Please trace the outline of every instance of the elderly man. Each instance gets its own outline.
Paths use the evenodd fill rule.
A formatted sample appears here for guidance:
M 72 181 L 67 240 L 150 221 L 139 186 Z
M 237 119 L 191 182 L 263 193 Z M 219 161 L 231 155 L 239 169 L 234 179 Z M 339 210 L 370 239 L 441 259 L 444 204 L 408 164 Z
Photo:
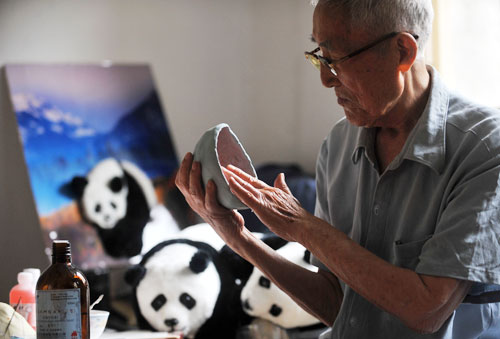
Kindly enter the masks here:
M 309 249 L 321 269 L 315 273 L 302 269 L 280 257 L 248 231 L 240 214 L 223 208 L 217 203 L 214 183 L 210 181 L 204 189 L 200 184 L 200 166 L 189 153 L 184 157 L 176 182 L 190 204 L 236 252 L 255 265 L 304 308 L 333 328 L 321 337 L 342 338 L 454 338 L 499 337 L 493 324 L 499 317 L 499 306 L 490 297 L 500 280 L 500 114 L 495 110 L 477 106 L 448 91 L 442 83 L 436 70 L 424 63 L 423 50 L 430 35 L 433 12 L 430 0 L 320 0 L 314 11 L 312 39 L 319 47 L 305 55 L 320 70 L 322 85 L 333 89 L 346 116 L 336 124 L 322 145 L 317 162 L 317 198 L 315 215 L 308 214 L 290 193 L 282 174 L 277 177 L 273 188 L 230 165 L 225 171 L 234 194 L 249 207 L 271 231 L 286 239 L 299 242 Z

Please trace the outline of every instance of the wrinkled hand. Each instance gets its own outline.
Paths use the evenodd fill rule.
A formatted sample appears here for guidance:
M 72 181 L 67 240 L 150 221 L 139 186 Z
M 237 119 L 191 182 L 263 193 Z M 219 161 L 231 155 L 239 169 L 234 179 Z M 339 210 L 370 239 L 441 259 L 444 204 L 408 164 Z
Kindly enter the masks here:
M 214 229 L 228 245 L 234 238 L 239 236 L 244 228 L 244 218 L 235 210 L 229 210 L 219 204 L 216 195 L 216 186 L 213 181 L 209 181 L 204 189 L 202 186 L 201 173 L 201 166 L 199 162 L 194 162 L 192 153 L 187 153 L 182 161 L 175 180 L 176 185 L 185 197 L 187 202 L 195 212 L 199 214 L 207 223 L 211 224 Z
M 306 211 L 292 194 L 285 181 L 283 172 L 275 178 L 274 187 L 270 186 L 263 182 L 251 176 L 234 166 L 230 165 L 223 169 L 225 175 L 228 180 L 231 191 L 246 205 L 251 208 L 260 220 L 273 232 L 284 239 L 291 241 L 298 241 L 298 236 L 302 230 L 301 225 L 309 219 L 312 215 Z

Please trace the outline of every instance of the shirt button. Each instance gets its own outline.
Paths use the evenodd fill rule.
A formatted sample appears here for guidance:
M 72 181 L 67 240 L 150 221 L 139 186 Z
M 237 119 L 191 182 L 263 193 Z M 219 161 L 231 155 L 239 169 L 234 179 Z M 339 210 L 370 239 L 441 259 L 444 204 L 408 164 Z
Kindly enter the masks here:
M 351 327 L 352 327 L 356 326 L 357 322 L 357 319 L 355 317 L 351 317 L 349 320 L 349 323 Z
M 373 211 L 376 216 L 378 216 L 380 214 L 381 210 L 380 205 L 376 204 L 374 207 Z

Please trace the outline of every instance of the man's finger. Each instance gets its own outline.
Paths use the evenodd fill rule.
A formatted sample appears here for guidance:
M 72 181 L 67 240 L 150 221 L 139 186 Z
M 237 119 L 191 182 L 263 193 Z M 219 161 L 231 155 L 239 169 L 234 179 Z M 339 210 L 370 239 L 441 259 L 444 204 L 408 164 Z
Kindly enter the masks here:
M 189 173 L 192 165 L 192 161 L 193 159 L 192 155 L 189 151 L 183 159 L 179 168 L 178 173 L 177 173 L 175 182 L 177 186 L 181 191 L 185 188 L 188 187 L 189 181 Z
M 231 191 L 246 205 L 251 208 L 254 209 L 258 204 L 260 192 L 254 187 L 245 181 L 241 178 L 237 176 L 231 176 L 229 179 L 229 183 Z
M 203 194 L 203 189 L 201 185 L 201 166 L 199 162 L 193 162 L 191 167 L 191 171 L 189 177 L 189 193 L 196 196 L 199 196 Z
M 286 183 L 284 173 L 280 173 L 276 178 L 274 182 L 274 186 L 282 190 L 288 194 L 292 195 L 291 191 L 290 190 Z
M 217 189 L 216 185 L 213 180 L 209 180 L 205 188 L 205 206 L 208 210 L 212 210 L 221 208 L 223 206 L 219 204 L 219 203 L 217 199 Z
M 227 166 L 227 170 L 237 176 L 243 178 L 246 182 L 251 183 L 254 187 L 259 188 L 265 188 L 270 186 L 267 184 L 242 170 L 241 169 L 231 164 Z
M 231 177 L 235 176 L 235 174 L 231 171 L 226 168 L 227 167 L 221 166 L 222 171 L 224 176 L 228 182 Z

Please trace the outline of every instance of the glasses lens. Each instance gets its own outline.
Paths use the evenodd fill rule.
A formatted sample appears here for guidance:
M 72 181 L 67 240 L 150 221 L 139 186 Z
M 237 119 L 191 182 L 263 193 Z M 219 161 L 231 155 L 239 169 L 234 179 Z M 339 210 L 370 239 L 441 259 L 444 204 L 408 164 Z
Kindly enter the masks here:
M 315 55 L 307 52 L 305 54 L 306 59 L 308 59 L 313 66 L 318 70 L 322 69 L 321 68 L 321 66 L 322 62 L 325 66 L 326 67 L 330 69 L 331 73 L 337 76 L 337 74 L 334 68 L 326 63 L 326 62 L 327 61 L 323 62 Z
M 315 56 L 311 54 L 305 54 L 306 59 L 308 59 L 313 66 L 317 69 L 319 70 L 321 66 L 321 63 L 319 59 Z

